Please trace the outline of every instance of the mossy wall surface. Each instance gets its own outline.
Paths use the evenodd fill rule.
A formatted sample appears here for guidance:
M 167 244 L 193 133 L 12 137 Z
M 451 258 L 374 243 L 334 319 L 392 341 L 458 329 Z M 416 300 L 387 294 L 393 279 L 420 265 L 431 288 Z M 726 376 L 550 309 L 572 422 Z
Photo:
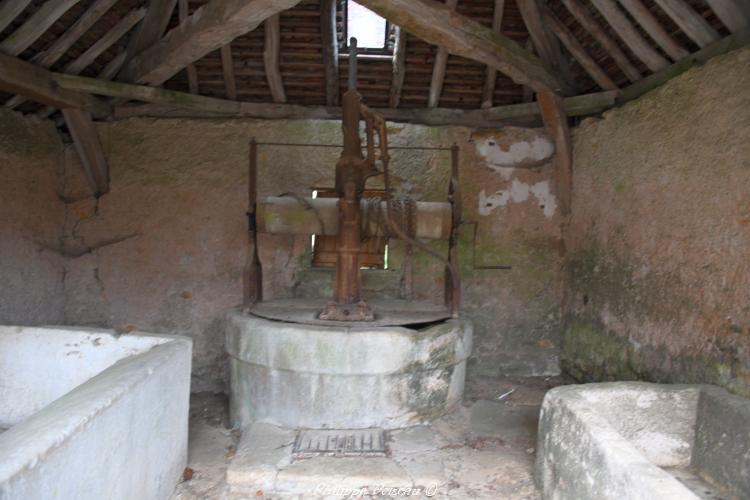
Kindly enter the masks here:
M 57 324 L 64 322 L 63 258 L 60 253 L 65 206 L 60 197 L 63 186 L 62 157 L 63 145 L 51 121 L 28 118 L 0 106 L 0 324 L 19 325 Z
M 226 365 L 221 320 L 224 311 L 241 303 L 246 240 L 248 146 L 251 136 L 262 142 L 288 142 L 314 144 L 342 144 L 339 121 L 131 119 L 99 124 L 99 132 L 111 169 L 111 192 L 96 201 L 90 198 L 76 167 L 68 168 L 67 197 L 71 200 L 66 232 L 68 249 L 79 256 L 71 260 L 65 284 L 69 292 L 66 314 L 70 323 L 186 334 L 194 338 L 194 391 L 222 389 Z M 389 124 L 389 143 L 394 146 L 459 147 L 464 217 L 461 233 L 464 315 L 474 322 L 475 340 L 469 375 L 536 375 L 557 373 L 560 324 L 560 233 L 554 193 L 552 182 L 549 139 L 540 130 L 511 128 L 479 132 L 466 128 Z M 259 150 L 259 196 L 290 194 L 306 197 L 316 188 L 332 188 L 339 149 L 260 145 Z M 330 273 L 310 271 L 310 238 L 306 236 L 261 236 L 259 245 L 264 271 L 264 296 L 268 298 L 330 294 Z M 395 195 L 429 201 L 447 201 L 450 151 L 393 150 L 391 165 Z M 442 301 L 444 275 L 440 262 L 416 252 L 414 263 L 415 293 L 418 299 Z M 388 251 L 392 269 L 364 278 L 369 291 L 393 296 L 398 290 L 402 247 L 393 241 Z M 368 181 L 369 188 L 382 188 L 382 179 Z M 513 266 L 510 270 L 491 268 L 500 265 Z
M 701 67 L 694 68 L 634 102 L 604 114 L 604 118 L 587 120 L 574 130 L 574 178 L 572 218 L 566 240 L 569 249 L 562 356 L 563 370 L 582 380 L 643 379 L 657 381 L 718 384 L 741 395 L 750 396 L 750 49 L 743 49 L 716 58 Z

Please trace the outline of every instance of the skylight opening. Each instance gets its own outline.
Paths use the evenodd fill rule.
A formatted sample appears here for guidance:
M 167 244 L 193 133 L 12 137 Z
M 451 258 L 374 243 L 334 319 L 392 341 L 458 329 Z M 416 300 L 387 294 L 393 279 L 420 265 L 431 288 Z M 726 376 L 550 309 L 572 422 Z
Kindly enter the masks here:
M 359 49 L 381 51 L 386 50 L 387 34 L 388 28 L 386 20 L 377 14 L 351 0 L 347 1 L 347 41 L 352 37 L 357 38 L 357 45 Z

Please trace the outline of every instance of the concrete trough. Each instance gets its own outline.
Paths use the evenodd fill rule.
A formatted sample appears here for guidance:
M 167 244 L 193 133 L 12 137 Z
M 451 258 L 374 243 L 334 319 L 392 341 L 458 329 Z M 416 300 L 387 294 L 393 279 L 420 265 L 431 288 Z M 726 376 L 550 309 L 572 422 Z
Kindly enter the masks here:
M 536 480 L 544 499 L 599 500 L 607 499 L 674 500 L 750 498 L 750 400 L 732 395 L 719 387 L 703 385 L 665 385 L 635 382 L 617 382 L 564 386 L 548 391 L 543 402 L 539 425 L 536 470 Z
M 91 329 L 11 327 L 1 326 L 0 334 L 0 498 L 7 500 L 130 499 L 159 500 L 168 498 L 182 475 L 187 459 L 190 372 L 192 340 L 182 337 L 141 334 L 116 335 L 113 331 Z

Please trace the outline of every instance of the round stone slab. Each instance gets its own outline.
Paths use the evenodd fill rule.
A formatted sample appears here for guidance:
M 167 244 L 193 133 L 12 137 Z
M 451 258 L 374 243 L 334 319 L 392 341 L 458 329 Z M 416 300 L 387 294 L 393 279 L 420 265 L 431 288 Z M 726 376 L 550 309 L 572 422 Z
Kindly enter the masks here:
M 421 329 L 411 329 L 397 326 L 377 327 L 368 326 L 356 327 L 310 325 L 269 320 L 233 310 L 226 314 L 225 330 L 227 351 L 230 361 L 230 415 L 233 425 L 243 427 L 254 422 L 264 422 L 291 428 L 358 428 L 379 427 L 391 429 L 427 422 L 440 417 L 462 400 L 466 366 L 472 345 L 472 326 L 468 320 L 445 320 Z

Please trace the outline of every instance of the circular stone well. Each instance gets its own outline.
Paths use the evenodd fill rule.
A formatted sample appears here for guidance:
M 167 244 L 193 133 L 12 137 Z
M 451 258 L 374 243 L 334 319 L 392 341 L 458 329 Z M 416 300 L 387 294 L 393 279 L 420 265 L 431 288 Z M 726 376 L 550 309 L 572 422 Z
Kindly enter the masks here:
M 268 320 L 232 309 L 226 317 L 226 343 L 230 361 L 230 415 L 233 425 L 242 427 L 257 421 L 293 428 L 398 428 L 430 421 L 444 414 L 462 400 L 466 366 L 472 345 L 472 325 L 467 320 L 447 320 L 419 329 L 396 326 L 383 327 L 311 325 Z

